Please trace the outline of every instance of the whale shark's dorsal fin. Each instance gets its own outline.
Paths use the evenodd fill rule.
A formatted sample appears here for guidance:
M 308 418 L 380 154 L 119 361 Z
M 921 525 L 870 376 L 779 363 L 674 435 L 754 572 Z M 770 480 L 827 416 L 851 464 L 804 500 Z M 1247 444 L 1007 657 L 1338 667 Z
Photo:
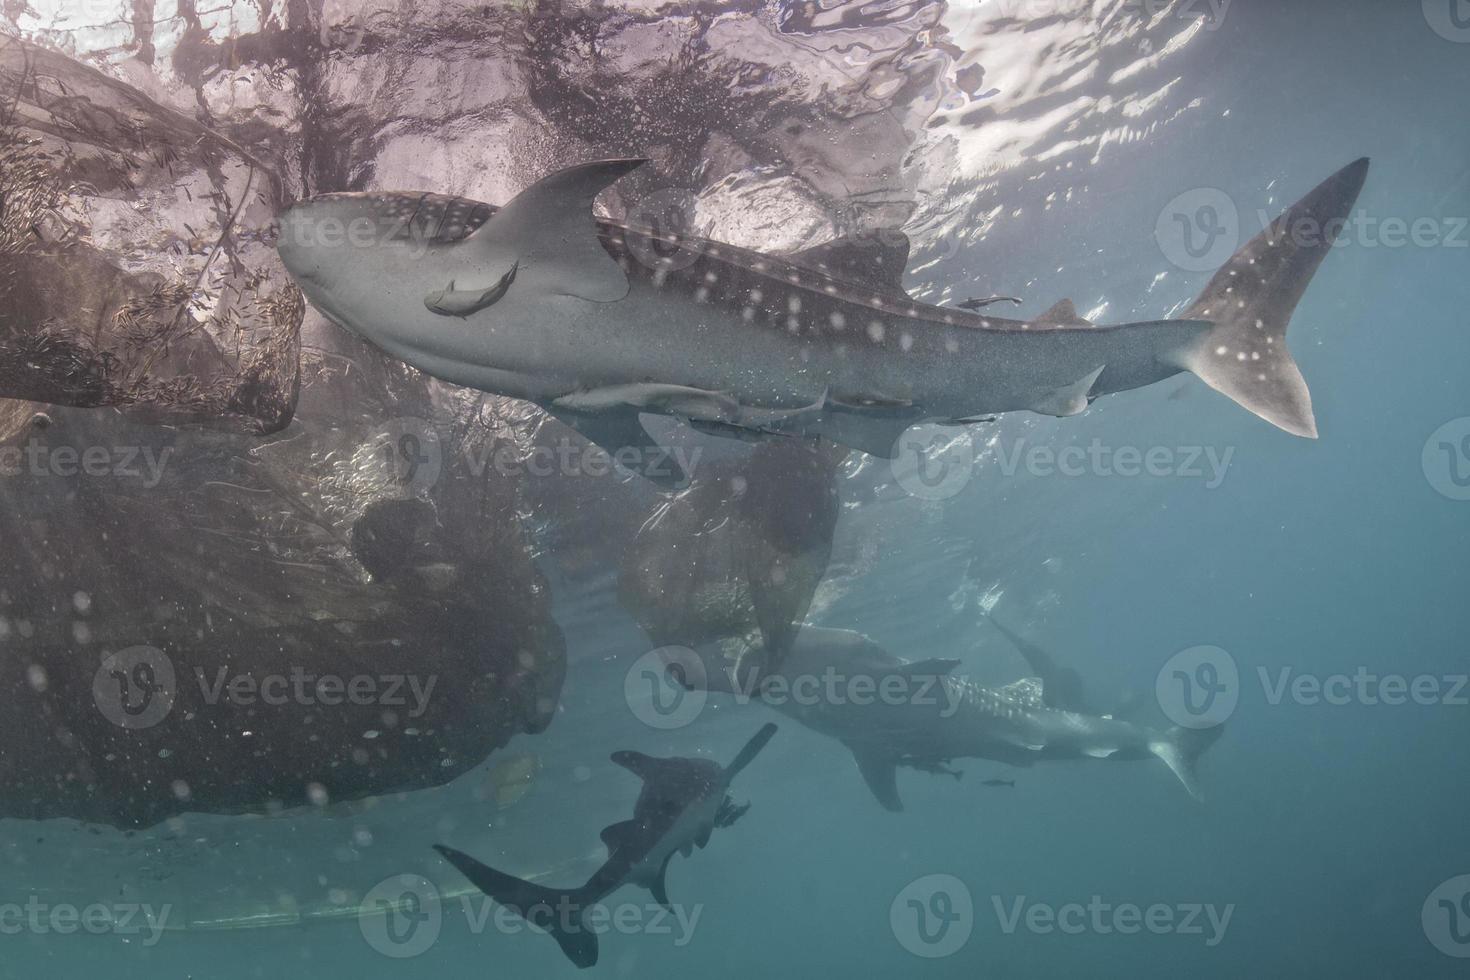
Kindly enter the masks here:
M 1041 679 L 1032 677 L 1018 680 L 1000 689 L 1001 694 L 1010 700 L 1018 702 L 1030 708 L 1040 709 L 1045 707 L 1044 700 L 1044 687 Z
M 1094 324 L 1079 315 L 1071 299 L 1063 299 L 1048 310 L 1032 321 L 1033 325 L 1064 327 L 1093 326 Z
M 909 255 L 910 245 L 907 236 L 897 230 L 886 230 L 874 235 L 844 236 L 786 257 L 792 263 L 840 279 L 907 298 L 902 282 Z
M 540 179 L 515 197 L 466 240 L 463 247 L 483 250 L 491 267 L 505 268 L 518 261 L 520 275 L 536 282 L 538 288 L 595 302 L 614 302 L 625 297 L 630 286 L 626 274 L 601 244 L 592 206 L 599 192 L 648 160 L 637 158 L 596 161 L 563 169 Z

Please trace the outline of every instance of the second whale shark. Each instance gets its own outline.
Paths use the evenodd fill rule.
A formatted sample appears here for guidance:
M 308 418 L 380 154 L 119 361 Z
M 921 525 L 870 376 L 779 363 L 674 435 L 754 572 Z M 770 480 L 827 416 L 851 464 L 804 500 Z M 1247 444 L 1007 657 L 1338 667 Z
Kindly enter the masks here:
M 862 777 L 883 808 L 902 811 L 896 776 L 899 767 L 959 777 L 948 763 L 974 757 L 1018 767 L 1059 760 L 1162 761 L 1197 801 L 1203 798 L 1196 776 L 1196 761 L 1221 735 L 1224 728 L 1155 730 L 1120 718 L 1065 709 L 1048 698 L 1043 679 L 1031 676 L 999 688 L 987 688 L 954 673 L 959 659 L 902 660 L 858 632 L 804 625 L 775 670 L 764 669 L 772 660 L 756 634 L 673 651 L 665 662 L 672 680 L 687 688 L 734 695 L 740 700 L 757 700 L 814 731 L 841 741 L 852 753 Z
M 297 204 L 280 217 L 278 253 L 310 301 L 331 320 L 440 380 L 534 402 L 636 470 L 645 453 L 666 459 L 641 423 L 641 412 L 676 417 L 705 432 L 747 438 L 759 433 L 824 438 L 877 457 L 895 458 L 903 431 L 920 422 L 964 425 L 1020 409 L 1060 417 L 1080 414 L 1098 396 L 1144 387 L 1186 371 L 1288 433 L 1315 438 L 1317 430 L 1307 386 L 1285 343 L 1289 319 L 1360 195 L 1370 162 L 1360 159 L 1323 182 L 1232 257 L 1179 319 L 1102 326 L 1087 322 L 1067 300 L 1029 322 L 922 303 L 908 295 L 900 284 L 909 246 L 900 233 L 835 241 L 784 257 L 594 218 L 593 203 L 600 191 L 646 162 L 643 158 L 582 163 L 545 176 L 502 207 L 423 193 L 332 193 Z
M 596 928 L 587 919 L 594 906 L 626 883 L 647 888 L 660 905 L 670 908 L 665 882 L 667 867 L 676 852 L 688 856 L 694 847 L 705 848 L 714 829 L 732 825 L 750 806 L 734 804 L 727 792 L 732 781 L 760 752 L 778 729 L 768 722 L 755 734 L 727 767 L 706 759 L 682 758 L 661 759 L 626 750 L 613 753 L 612 760 L 640 777 L 644 782 L 631 819 L 607 826 L 600 834 L 609 854 L 605 863 L 579 888 L 556 890 L 500 872 L 455 849 L 435 844 L 435 849 L 481 891 L 554 937 L 569 960 L 582 969 L 596 964 L 599 952 Z

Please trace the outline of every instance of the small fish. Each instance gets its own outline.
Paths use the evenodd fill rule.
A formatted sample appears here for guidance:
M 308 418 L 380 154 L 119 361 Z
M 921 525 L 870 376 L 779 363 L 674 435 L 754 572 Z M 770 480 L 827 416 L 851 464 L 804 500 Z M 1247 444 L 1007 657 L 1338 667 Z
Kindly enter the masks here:
M 963 302 L 956 304 L 958 308 L 966 310 L 975 311 L 999 302 L 1010 302 L 1017 306 L 1022 305 L 1022 299 L 1006 296 L 993 296 L 986 298 L 970 298 Z
M 997 788 L 1003 787 L 1006 788 L 1015 788 L 1016 784 L 1014 780 L 996 779 L 989 779 L 981 782 L 981 786 Z

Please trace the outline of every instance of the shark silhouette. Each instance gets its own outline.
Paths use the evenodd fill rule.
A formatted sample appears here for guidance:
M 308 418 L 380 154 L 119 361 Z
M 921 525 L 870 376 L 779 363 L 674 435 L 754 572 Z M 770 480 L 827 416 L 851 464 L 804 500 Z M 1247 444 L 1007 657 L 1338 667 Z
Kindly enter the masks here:
M 825 438 L 877 457 L 895 458 L 901 434 L 915 423 L 967 424 L 1005 412 L 1026 410 L 1059 417 L 1078 415 L 1098 396 L 1147 386 L 1187 370 L 1277 427 L 1306 438 L 1317 434 L 1309 391 L 1285 343 L 1288 321 L 1366 182 L 1369 161 L 1362 158 L 1322 183 L 1231 258 L 1180 319 L 1101 326 L 1087 322 L 1067 299 L 1029 322 L 917 302 L 900 285 L 909 243 L 899 234 L 837 240 L 784 258 L 698 238 L 672 236 L 593 218 L 597 193 L 647 161 L 617 158 L 576 165 L 542 178 L 502 207 L 426 194 L 384 193 L 325 194 L 290 208 L 280 219 L 279 255 L 307 296 L 329 319 L 443 381 L 532 401 L 635 469 L 644 456 L 666 459 L 641 423 L 640 412 L 674 416 L 706 432 L 739 437 L 763 434 Z M 663 482 L 681 485 L 684 473 L 668 473 Z M 1297 235 L 1307 225 L 1323 233 Z
M 726 768 L 710 760 L 682 758 L 657 759 L 632 751 L 616 751 L 611 759 L 645 781 L 631 819 L 608 826 L 600 835 L 609 852 L 606 862 L 579 888 L 560 890 L 538 885 L 492 869 L 464 853 L 442 845 L 434 847 L 479 890 L 553 936 L 569 959 L 580 968 L 595 965 L 599 950 L 597 936 L 583 920 L 588 909 L 628 882 L 647 888 L 662 906 L 669 906 L 664 878 L 670 861 L 676 852 L 688 856 L 694 847 L 705 847 L 714 828 L 729 826 L 749 809 L 732 802 L 727 792 L 734 777 L 753 760 L 778 729 L 774 724 L 765 724 Z

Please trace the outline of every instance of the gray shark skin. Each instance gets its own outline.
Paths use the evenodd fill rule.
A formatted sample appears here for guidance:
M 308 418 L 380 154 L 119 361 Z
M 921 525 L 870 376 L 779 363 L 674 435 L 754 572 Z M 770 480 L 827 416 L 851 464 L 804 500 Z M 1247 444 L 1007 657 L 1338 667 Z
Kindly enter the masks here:
M 774 724 L 765 724 L 726 768 L 710 760 L 683 758 L 656 759 L 633 751 L 614 752 L 611 760 L 642 778 L 644 784 L 630 820 L 610 825 L 600 833 L 609 858 L 580 888 L 561 890 L 538 885 L 498 871 L 461 852 L 439 844 L 433 847 L 482 892 L 554 937 L 567 957 L 581 969 L 596 964 L 599 952 L 597 935 L 582 922 L 585 911 L 627 883 L 647 888 L 661 905 L 669 907 L 664 875 L 675 853 L 689 856 L 695 847 L 705 848 L 714 829 L 731 825 L 749 809 L 732 802 L 727 791 L 735 776 L 753 760 L 778 729 Z
M 1020 321 L 916 302 L 900 286 L 908 242 L 898 232 L 872 239 L 843 239 L 783 258 L 703 239 L 663 237 L 592 216 L 596 194 L 646 160 L 624 158 L 583 164 L 550 174 L 500 207 L 424 194 L 382 193 L 327 194 L 296 205 L 280 216 L 278 251 L 305 294 L 326 316 L 392 355 L 444 381 L 532 401 L 610 451 L 656 449 L 638 417 L 642 411 L 672 416 L 719 435 L 777 434 L 827 439 L 878 457 L 893 458 L 902 432 L 920 421 L 959 424 L 1020 409 L 1061 417 L 1079 414 L 1098 396 L 1144 387 L 1188 370 L 1262 418 L 1297 436 L 1317 436 L 1309 392 L 1284 342 L 1289 319 L 1359 196 L 1370 163 L 1360 159 L 1325 181 L 1234 255 L 1180 320 L 1101 326 L 1090 324 L 1065 299 L 1036 320 Z
M 957 776 L 946 764 L 956 759 L 977 758 L 1025 768 L 1042 761 L 1081 759 L 1131 761 L 1156 758 L 1167 764 L 1195 800 L 1203 798 L 1195 776 L 1195 761 L 1220 735 L 1223 729 L 1158 731 L 1115 718 L 1084 714 L 1047 706 L 1041 680 L 1031 677 L 995 690 L 952 675 L 959 661 L 939 659 L 911 662 L 896 658 L 861 633 L 808 626 L 801 628 L 777 670 L 758 674 L 766 658 L 757 641 L 737 640 L 697 649 L 700 678 L 691 678 L 688 664 L 671 664 L 672 677 L 680 683 L 758 700 L 816 732 L 838 739 L 851 750 L 863 777 L 879 802 L 892 812 L 904 809 L 895 783 L 898 766 Z M 863 679 L 862 694 L 852 679 Z

